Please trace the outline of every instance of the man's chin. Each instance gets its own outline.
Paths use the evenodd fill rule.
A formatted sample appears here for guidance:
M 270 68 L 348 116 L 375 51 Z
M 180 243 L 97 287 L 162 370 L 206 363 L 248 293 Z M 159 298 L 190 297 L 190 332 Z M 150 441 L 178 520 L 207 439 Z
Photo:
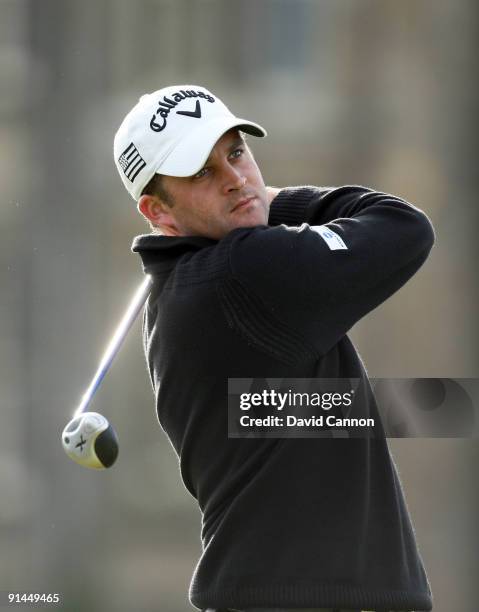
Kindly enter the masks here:
M 230 213 L 232 229 L 242 227 L 253 227 L 261 225 L 267 225 L 267 214 L 263 207 L 255 202 L 237 208 Z
M 240 219 L 235 223 L 230 225 L 229 231 L 233 231 L 234 229 L 245 228 L 249 228 L 256 227 L 262 225 L 267 225 L 266 221 L 262 218 L 255 217 L 257 218 L 250 218 Z

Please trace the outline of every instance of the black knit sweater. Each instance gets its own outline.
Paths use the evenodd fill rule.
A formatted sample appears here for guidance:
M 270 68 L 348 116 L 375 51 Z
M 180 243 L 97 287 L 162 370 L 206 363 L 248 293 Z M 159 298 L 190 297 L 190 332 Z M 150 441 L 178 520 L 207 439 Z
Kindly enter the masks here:
M 433 228 L 425 213 L 401 199 L 354 185 L 337 188 L 300 187 L 283 189 L 271 204 L 268 226 L 235 229 L 219 241 L 203 237 L 138 236 L 131 247 L 141 255 L 144 270 L 155 280 L 144 313 L 144 345 L 160 423 L 178 454 L 182 481 L 201 507 L 203 553 L 192 578 L 189 601 L 196 607 L 334 607 L 376 610 L 432 610 L 431 593 L 396 470 L 385 439 L 228 438 L 227 408 L 228 378 L 254 377 L 297 378 L 361 378 L 368 385 L 365 368 L 346 333 L 357 321 L 397 291 L 424 263 L 434 242 Z

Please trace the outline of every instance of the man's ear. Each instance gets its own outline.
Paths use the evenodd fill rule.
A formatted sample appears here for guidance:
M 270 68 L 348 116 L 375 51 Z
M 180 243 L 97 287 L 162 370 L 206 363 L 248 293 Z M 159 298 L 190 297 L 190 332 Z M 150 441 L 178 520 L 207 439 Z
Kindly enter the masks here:
M 139 199 L 137 205 L 138 211 L 149 221 L 155 226 L 159 227 L 165 235 L 179 235 L 179 230 L 173 217 L 171 214 L 171 208 L 162 202 L 158 196 L 154 195 L 142 195 Z

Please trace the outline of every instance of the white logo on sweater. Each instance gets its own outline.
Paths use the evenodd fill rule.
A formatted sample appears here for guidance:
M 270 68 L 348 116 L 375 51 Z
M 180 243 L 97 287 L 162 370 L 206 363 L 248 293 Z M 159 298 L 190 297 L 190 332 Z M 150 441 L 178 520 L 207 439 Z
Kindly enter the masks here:
M 328 246 L 330 250 L 335 250 L 344 249 L 349 250 L 342 238 L 335 232 L 328 227 L 323 225 L 320 226 L 311 226 L 311 229 L 316 232 L 324 239 Z

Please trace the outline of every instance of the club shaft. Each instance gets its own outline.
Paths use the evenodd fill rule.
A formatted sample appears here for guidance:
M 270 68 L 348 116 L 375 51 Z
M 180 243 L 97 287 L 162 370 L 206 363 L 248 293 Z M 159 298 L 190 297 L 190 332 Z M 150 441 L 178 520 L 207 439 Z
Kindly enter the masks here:
M 86 410 L 100 385 L 110 366 L 115 356 L 118 352 L 128 332 L 145 302 L 150 292 L 151 288 L 152 280 L 150 276 L 146 276 L 143 282 L 134 295 L 103 356 L 96 372 L 78 407 L 75 412 L 74 417 L 78 416 Z

